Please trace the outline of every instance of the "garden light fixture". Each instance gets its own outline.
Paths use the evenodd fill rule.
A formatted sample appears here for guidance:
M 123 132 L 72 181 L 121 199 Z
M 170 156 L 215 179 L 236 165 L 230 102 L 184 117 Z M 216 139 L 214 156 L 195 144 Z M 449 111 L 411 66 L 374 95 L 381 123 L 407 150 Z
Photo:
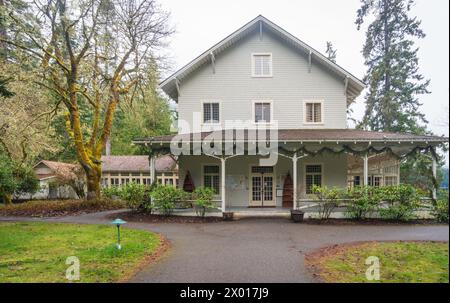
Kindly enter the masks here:
M 118 218 L 114 220 L 109 223 L 113 224 L 117 226 L 117 231 L 118 241 L 116 245 L 117 249 L 121 250 L 120 237 L 120 227 L 122 224 L 126 224 L 127 222 Z

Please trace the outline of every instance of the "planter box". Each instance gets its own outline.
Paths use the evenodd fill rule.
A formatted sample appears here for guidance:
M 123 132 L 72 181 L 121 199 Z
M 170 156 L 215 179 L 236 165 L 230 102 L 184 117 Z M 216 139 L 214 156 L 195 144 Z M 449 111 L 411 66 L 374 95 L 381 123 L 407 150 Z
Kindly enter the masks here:
M 291 219 L 296 223 L 302 222 L 304 217 L 304 212 L 299 210 L 291 210 Z
M 232 212 L 223 212 L 223 220 L 226 221 L 232 221 L 234 216 L 234 213 Z

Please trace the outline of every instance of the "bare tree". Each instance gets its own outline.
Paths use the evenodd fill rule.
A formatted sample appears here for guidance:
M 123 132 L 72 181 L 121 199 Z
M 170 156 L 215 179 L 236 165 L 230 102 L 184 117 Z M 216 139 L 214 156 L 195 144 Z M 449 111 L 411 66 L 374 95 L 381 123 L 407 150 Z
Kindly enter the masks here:
M 163 46 L 166 39 L 173 31 L 168 26 L 168 15 L 154 0 L 80 0 L 76 1 L 56 0 L 34 0 L 28 4 L 35 17 L 30 20 L 29 12 L 21 14 L 10 11 L 8 15 L 18 30 L 16 34 L 24 36 L 23 42 L 5 39 L 3 41 L 13 47 L 39 59 L 42 75 L 39 84 L 57 97 L 56 108 L 61 106 L 65 109 L 66 127 L 75 147 L 78 160 L 86 175 L 88 193 L 87 199 L 100 198 L 101 155 L 110 136 L 115 112 L 120 102 L 131 102 L 138 93 L 143 77 L 154 64 L 150 64 L 158 59 L 157 52 Z M 89 115 L 90 123 L 83 122 L 83 115 Z

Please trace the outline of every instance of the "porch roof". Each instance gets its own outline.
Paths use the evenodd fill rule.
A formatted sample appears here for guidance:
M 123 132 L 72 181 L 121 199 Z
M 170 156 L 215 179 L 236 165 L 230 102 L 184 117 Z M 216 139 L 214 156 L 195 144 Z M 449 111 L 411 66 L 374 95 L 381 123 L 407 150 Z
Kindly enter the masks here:
M 267 130 L 264 138 L 268 141 L 306 143 L 339 142 L 343 143 L 348 142 L 389 143 L 400 143 L 404 142 L 411 143 L 418 142 L 437 145 L 450 141 L 447 137 L 424 135 L 418 135 L 407 133 L 378 132 L 353 129 L 281 129 L 277 131 L 277 138 L 271 138 L 271 132 Z M 195 142 L 207 139 L 213 139 L 225 141 L 232 141 L 243 142 L 257 140 L 261 130 L 257 132 L 246 129 L 244 130 L 223 130 L 194 133 L 178 134 L 145 138 L 137 138 L 133 140 L 133 144 L 166 144 L 171 143 L 173 139 Z

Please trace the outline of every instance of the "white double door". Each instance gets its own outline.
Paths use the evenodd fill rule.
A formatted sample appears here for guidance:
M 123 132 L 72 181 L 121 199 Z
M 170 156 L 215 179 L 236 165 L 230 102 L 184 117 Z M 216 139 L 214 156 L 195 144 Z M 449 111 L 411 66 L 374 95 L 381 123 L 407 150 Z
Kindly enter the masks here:
M 272 207 L 276 206 L 275 189 L 275 183 L 273 167 L 267 166 L 252 166 L 250 172 L 250 207 Z

